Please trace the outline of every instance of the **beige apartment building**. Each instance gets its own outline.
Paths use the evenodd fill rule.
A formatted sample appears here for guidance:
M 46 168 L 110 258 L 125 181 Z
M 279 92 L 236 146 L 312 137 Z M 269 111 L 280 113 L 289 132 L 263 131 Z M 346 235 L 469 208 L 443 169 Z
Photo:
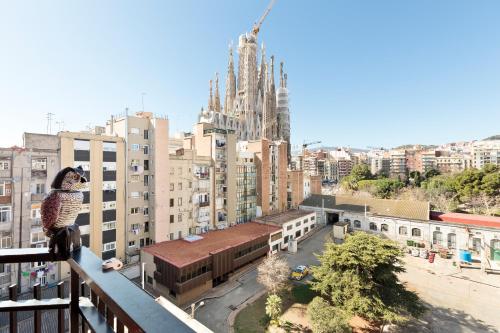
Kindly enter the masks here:
M 185 149 L 195 149 L 197 156 L 210 158 L 211 167 L 209 173 L 210 190 L 208 203 L 203 201 L 204 208 L 200 204 L 197 206 L 205 211 L 205 205 L 209 206 L 209 213 L 210 229 L 224 229 L 236 223 L 236 204 L 237 200 L 236 195 L 237 191 L 236 180 L 236 136 L 234 131 L 230 130 L 214 128 L 212 124 L 206 123 L 197 123 L 194 127 L 194 132 L 185 138 L 184 145 Z M 206 198 L 206 194 L 200 194 L 200 197 Z M 197 170 L 204 169 L 202 165 Z M 205 180 L 198 177 L 198 180 Z M 206 174 L 205 170 L 202 174 Z
M 0 148 L 0 248 L 12 248 L 47 247 L 48 241 L 42 229 L 40 211 L 41 201 L 50 190 L 50 184 L 60 168 L 60 164 L 58 155 L 59 141 L 57 136 L 41 134 L 23 133 L 24 147 Z M 14 264 L 8 264 L 0 265 L 0 295 L 8 294 L 8 286 L 14 283 L 20 285 L 23 292 L 29 290 L 34 284 L 39 283 L 43 286 L 59 281 L 59 271 L 57 263 L 37 262 L 23 263 L 19 266 Z
M 140 247 L 170 239 L 169 201 L 170 197 L 169 182 L 169 143 L 168 120 L 164 117 L 156 116 L 149 112 L 139 112 L 132 114 L 126 113 L 113 117 L 106 123 L 106 134 L 123 138 L 125 145 L 123 160 L 125 164 L 125 192 L 126 230 L 125 237 L 127 257 L 127 261 L 139 261 Z
M 266 139 L 260 139 L 262 140 L 248 141 L 245 148 L 242 144 L 242 148 L 255 154 L 256 167 L 257 173 L 257 216 L 266 215 L 283 212 L 287 209 L 287 143 L 284 141 L 270 141 Z
M 391 151 L 390 152 L 390 177 L 395 178 L 397 178 L 406 179 L 407 175 L 406 154 L 404 150 L 393 150 Z
M 103 259 L 115 257 L 121 260 L 125 260 L 126 241 L 125 237 L 126 231 L 126 216 L 125 212 L 126 200 L 125 157 L 125 143 L 122 138 L 104 135 L 104 128 L 98 126 L 92 133 L 82 132 L 59 132 L 61 168 L 81 166 L 85 171 L 88 182 L 85 183 L 83 207 L 76 220 L 81 232 L 82 244 L 90 248 L 95 254 Z
M 287 170 L 287 209 L 294 209 L 298 208 L 299 204 L 304 200 L 304 172 L 301 170 Z

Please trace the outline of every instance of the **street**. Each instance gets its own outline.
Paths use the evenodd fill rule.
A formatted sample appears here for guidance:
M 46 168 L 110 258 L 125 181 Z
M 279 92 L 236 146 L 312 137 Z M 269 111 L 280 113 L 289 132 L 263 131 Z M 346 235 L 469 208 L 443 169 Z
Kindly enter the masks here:
M 242 276 L 234 282 L 229 282 L 230 286 L 220 286 L 219 288 L 227 288 L 228 292 L 221 297 L 205 300 L 205 305 L 197 310 L 195 318 L 215 332 L 219 333 L 228 332 L 227 318 L 234 309 L 254 295 L 264 289 L 256 280 L 257 274 L 257 270 L 253 269 Z M 313 253 L 321 253 L 323 248 L 325 237 L 331 229 L 330 227 L 324 227 L 309 238 L 300 243 L 296 254 L 290 254 L 284 251 L 282 254 L 287 260 L 291 269 L 299 264 L 314 265 L 318 263 Z

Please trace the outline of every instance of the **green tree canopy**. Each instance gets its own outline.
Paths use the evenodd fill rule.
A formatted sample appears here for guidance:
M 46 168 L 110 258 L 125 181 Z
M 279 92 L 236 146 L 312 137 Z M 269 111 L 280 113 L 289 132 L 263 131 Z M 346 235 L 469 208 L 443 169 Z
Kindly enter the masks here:
M 343 333 L 352 332 L 348 322 L 349 316 L 342 310 L 331 305 L 321 297 L 315 297 L 308 306 L 307 311 L 314 333 Z
M 407 290 L 397 277 L 397 273 L 404 271 L 401 259 L 403 255 L 402 251 L 397 243 L 366 233 L 359 232 L 348 236 L 343 244 L 326 243 L 324 253 L 318 256 L 321 265 L 312 268 L 314 279 L 312 286 L 330 306 L 340 309 L 352 315 L 357 315 L 374 322 L 386 323 L 404 323 L 412 316 L 416 317 L 422 314 L 424 309 L 416 294 Z

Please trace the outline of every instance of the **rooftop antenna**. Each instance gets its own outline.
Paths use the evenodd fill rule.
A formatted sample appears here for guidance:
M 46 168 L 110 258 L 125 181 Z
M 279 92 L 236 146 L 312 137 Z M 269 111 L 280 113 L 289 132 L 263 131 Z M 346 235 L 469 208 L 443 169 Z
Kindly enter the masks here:
M 53 120 L 52 116 L 54 116 L 54 113 L 52 113 L 48 112 L 46 117 L 47 121 L 47 134 L 51 134 L 52 126 L 52 120 Z
M 63 131 L 64 129 L 64 125 L 65 125 L 64 121 L 56 121 L 57 126 L 58 124 L 59 130 L 59 131 Z

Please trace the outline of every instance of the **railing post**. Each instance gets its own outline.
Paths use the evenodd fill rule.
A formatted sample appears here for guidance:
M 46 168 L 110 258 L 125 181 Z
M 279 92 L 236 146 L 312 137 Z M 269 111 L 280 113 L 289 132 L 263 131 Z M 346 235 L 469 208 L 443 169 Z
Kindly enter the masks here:
M 42 329 L 41 328 L 42 323 L 41 322 L 41 311 L 39 310 L 35 310 L 34 313 L 34 327 L 35 333 L 41 333 Z M 34 299 L 39 300 L 41 300 L 41 287 L 40 283 L 38 283 L 33 286 Z
M 59 309 L 58 312 L 58 333 L 65 333 L 65 322 L 64 324 L 65 318 L 64 309 Z M 63 299 L 64 297 L 64 281 L 58 283 L 57 288 L 57 294 L 58 298 Z
M 79 276 L 77 272 L 71 267 L 71 279 L 70 284 L 71 292 L 70 315 L 70 333 L 79 333 L 79 290 L 80 285 Z
M 10 311 L 9 315 L 10 333 L 17 333 L 18 324 L 17 319 L 17 311 Z M 14 284 L 10 286 L 9 287 L 9 299 L 12 301 L 17 301 L 17 286 L 18 285 Z

